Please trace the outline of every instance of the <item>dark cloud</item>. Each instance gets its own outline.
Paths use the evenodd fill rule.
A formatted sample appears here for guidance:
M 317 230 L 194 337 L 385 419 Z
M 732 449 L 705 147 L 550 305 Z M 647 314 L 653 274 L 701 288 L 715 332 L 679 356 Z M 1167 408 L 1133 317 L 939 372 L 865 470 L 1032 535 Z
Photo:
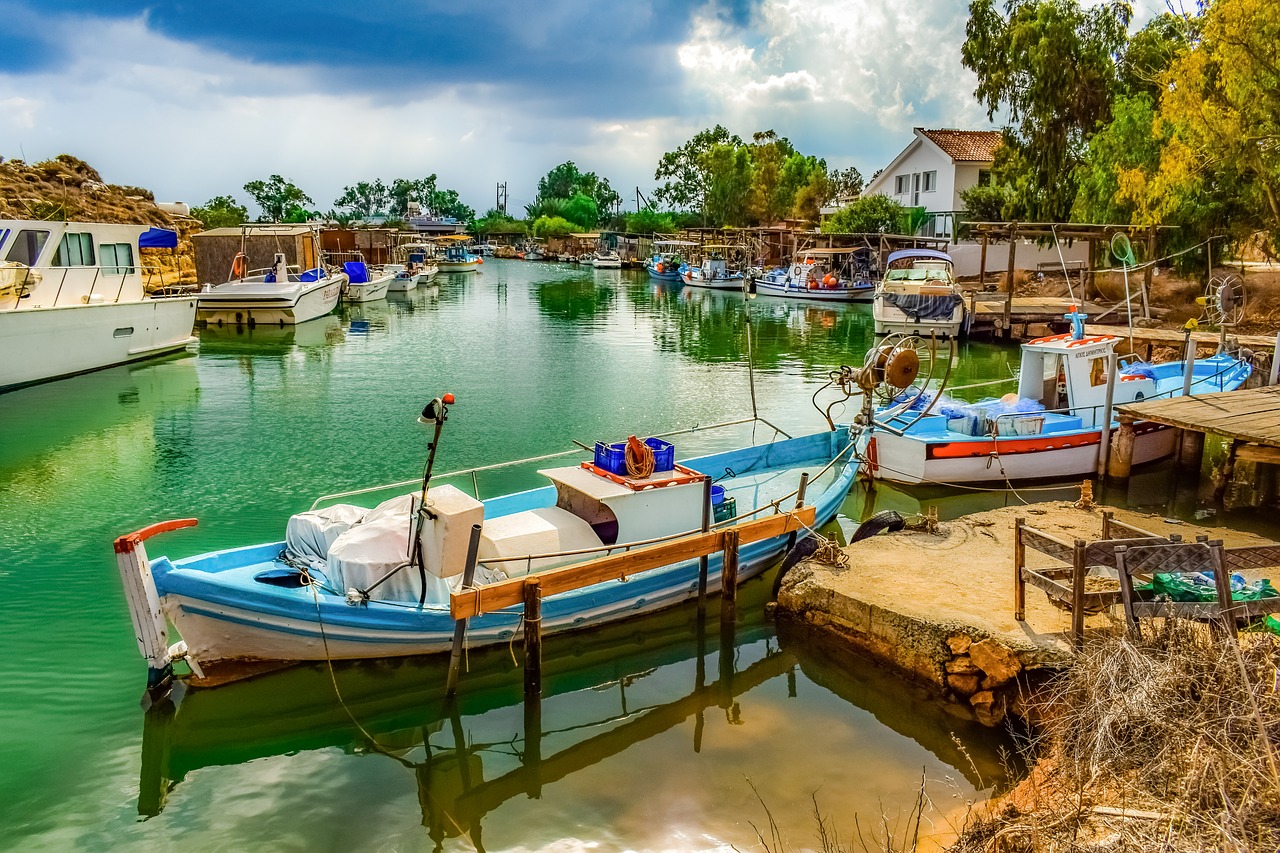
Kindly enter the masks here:
M 331 93 L 361 91 L 379 99 L 419 95 L 434 88 L 494 86 L 536 101 L 555 102 L 557 110 L 620 117 L 651 115 L 678 92 L 682 75 L 675 49 L 686 39 L 696 15 L 712 15 L 730 26 L 746 27 L 759 0 L 657 0 L 647 3 L 576 0 L 493 0 L 483 3 L 436 0 L 361 0 L 332 4 L 298 0 L 257 0 L 149 2 L 142 0 L 62 0 L 41 8 L 46 22 L 50 14 L 120 18 L 144 17 L 150 29 L 174 40 L 214 50 L 255 63 L 314 68 L 316 84 Z M 0 70 L 27 72 L 56 61 L 63 47 L 7 30 L 0 38 Z M 34 11 L 34 0 L 0 0 L 0 8 Z

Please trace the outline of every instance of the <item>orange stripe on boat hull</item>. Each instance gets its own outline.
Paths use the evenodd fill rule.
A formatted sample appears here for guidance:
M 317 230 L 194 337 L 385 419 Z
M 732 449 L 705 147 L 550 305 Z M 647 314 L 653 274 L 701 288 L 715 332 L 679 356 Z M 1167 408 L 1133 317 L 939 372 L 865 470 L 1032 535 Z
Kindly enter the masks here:
M 977 442 L 967 441 L 929 443 L 926 447 L 926 460 L 984 457 L 997 453 L 1002 456 L 1043 452 L 1096 445 L 1101 442 L 1101 431 L 1085 433 L 1073 433 L 1023 438 L 1003 438 Z M 1161 424 L 1146 422 L 1134 425 L 1135 436 L 1170 428 Z

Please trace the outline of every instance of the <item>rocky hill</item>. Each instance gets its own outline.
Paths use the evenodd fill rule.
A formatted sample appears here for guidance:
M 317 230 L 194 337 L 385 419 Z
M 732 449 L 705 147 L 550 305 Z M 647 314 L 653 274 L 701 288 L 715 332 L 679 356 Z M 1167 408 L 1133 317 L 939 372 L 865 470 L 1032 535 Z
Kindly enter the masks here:
M 133 223 L 174 228 L 171 218 L 157 207 L 152 193 L 144 188 L 107 184 L 96 169 L 74 156 L 62 154 L 52 159 L 31 165 L 19 160 L 0 160 L 0 218 L 43 219 Z

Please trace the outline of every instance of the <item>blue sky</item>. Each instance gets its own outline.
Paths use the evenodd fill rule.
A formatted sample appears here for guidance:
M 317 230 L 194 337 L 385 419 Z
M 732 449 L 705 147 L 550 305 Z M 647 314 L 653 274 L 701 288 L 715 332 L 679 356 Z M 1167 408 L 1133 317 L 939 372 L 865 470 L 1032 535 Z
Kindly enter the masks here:
M 492 206 L 496 181 L 507 181 L 513 206 L 532 200 L 538 178 L 564 159 L 606 176 L 634 209 L 634 187 L 650 195 L 657 159 L 703 128 L 720 122 L 743 137 L 769 127 L 833 167 L 856 166 L 869 177 L 910 140 L 912 126 L 990 128 L 971 93 L 976 82 L 958 59 L 968 10 L 964 0 L 650 0 L 487 0 L 365 0 L 332 3 L 291 0 L 140 2 L 136 0 L 0 0 L 0 155 L 37 161 L 66 151 L 94 164 L 109 182 L 147 186 L 161 199 L 201 203 L 214 195 L 232 194 L 245 203 L 244 182 L 276 172 L 296 182 L 326 211 L 345 185 L 364 179 L 424 176 L 433 173 L 480 211 Z

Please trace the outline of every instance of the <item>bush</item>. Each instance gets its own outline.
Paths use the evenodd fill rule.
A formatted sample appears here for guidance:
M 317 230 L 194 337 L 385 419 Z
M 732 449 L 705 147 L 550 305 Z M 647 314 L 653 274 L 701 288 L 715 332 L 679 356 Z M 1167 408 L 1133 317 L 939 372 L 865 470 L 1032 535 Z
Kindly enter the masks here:
M 541 216 L 533 223 L 532 230 L 533 236 L 538 238 L 557 237 L 563 237 L 580 230 L 579 226 L 561 217 L 553 217 Z
M 907 233 L 909 228 L 910 210 L 887 196 L 879 194 L 872 194 L 858 199 L 846 207 L 839 210 L 824 222 L 821 229 L 825 233 Z

